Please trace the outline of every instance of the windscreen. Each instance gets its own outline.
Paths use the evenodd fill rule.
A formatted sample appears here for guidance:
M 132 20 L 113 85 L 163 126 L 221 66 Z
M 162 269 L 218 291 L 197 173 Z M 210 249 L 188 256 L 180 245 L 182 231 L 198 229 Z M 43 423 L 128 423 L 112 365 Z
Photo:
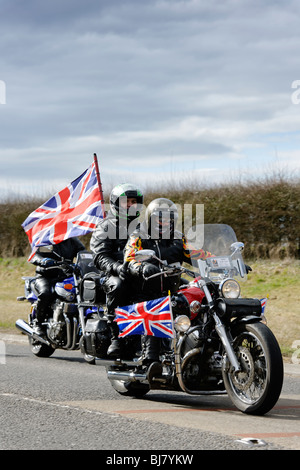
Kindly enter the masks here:
M 223 224 L 205 224 L 193 226 L 187 233 L 187 239 L 188 245 L 191 255 L 192 265 L 199 270 L 199 260 L 203 263 L 205 260 L 206 268 L 206 275 L 216 282 L 227 277 L 238 277 L 244 279 L 246 278 L 246 272 L 239 243 L 238 243 L 236 235 L 233 229 L 229 225 Z M 204 260 L 205 251 L 208 257 Z

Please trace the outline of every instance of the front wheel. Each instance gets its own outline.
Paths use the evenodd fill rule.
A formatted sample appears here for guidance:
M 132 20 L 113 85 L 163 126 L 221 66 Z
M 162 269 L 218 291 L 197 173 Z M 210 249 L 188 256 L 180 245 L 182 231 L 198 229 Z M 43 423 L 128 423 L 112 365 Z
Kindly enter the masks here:
M 145 384 L 141 384 L 140 382 L 135 382 L 120 380 L 111 380 L 111 383 L 114 389 L 121 395 L 125 396 L 129 396 L 137 398 L 141 398 L 147 394 L 150 389 L 149 385 Z
M 96 364 L 96 360 L 95 357 L 86 353 L 83 353 L 84 360 L 89 364 L 91 365 L 95 365 Z
M 236 327 L 232 334 L 234 340 L 233 345 L 237 358 L 242 370 L 236 373 L 230 365 L 223 368 L 223 378 L 227 393 L 236 407 L 243 412 L 249 414 L 262 415 L 271 410 L 276 403 L 280 395 L 283 382 L 283 364 L 282 357 L 278 343 L 275 337 L 269 328 L 265 325 L 261 323 L 256 323 L 252 324 L 243 324 Z
M 46 358 L 51 356 L 54 352 L 56 350 L 52 347 L 48 345 L 35 340 L 29 337 L 29 342 L 31 351 L 35 356 L 40 357 Z

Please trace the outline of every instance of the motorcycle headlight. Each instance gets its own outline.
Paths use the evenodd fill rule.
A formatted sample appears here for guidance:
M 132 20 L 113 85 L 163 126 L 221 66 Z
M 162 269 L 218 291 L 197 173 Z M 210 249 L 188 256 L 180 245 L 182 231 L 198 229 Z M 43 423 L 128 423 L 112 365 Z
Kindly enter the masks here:
M 190 327 L 191 323 L 189 318 L 185 315 L 178 315 L 180 316 L 176 317 L 174 324 L 175 329 L 179 332 L 186 332 Z
M 231 299 L 235 299 L 239 297 L 240 295 L 240 286 L 239 284 L 236 280 L 232 279 L 226 279 L 220 284 L 219 289 L 219 293 L 225 298 Z

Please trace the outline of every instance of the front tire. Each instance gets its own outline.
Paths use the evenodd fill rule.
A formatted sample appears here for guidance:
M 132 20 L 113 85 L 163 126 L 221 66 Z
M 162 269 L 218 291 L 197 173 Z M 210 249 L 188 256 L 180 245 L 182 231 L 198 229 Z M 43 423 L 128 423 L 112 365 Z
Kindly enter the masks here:
M 35 356 L 40 357 L 47 358 L 51 356 L 54 352 L 56 350 L 52 347 L 35 340 L 29 337 L 29 342 L 31 351 Z
M 272 409 L 276 403 L 280 395 L 283 382 L 283 364 L 282 357 L 278 343 L 275 337 L 269 328 L 265 325 L 261 323 L 255 323 L 253 324 L 241 324 L 232 332 L 234 349 L 242 370 L 236 374 L 231 366 L 223 367 L 223 378 L 227 393 L 236 407 L 244 413 L 258 415 L 263 415 Z
M 86 353 L 83 353 L 84 360 L 89 364 L 91 365 L 95 365 L 96 363 L 96 358 L 93 356 Z
M 116 380 L 111 380 L 111 383 L 114 389 L 121 395 L 125 396 L 129 396 L 137 398 L 142 398 L 147 394 L 150 389 L 150 387 L 146 384 L 142 384 L 138 382 L 134 383 L 130 381 Z

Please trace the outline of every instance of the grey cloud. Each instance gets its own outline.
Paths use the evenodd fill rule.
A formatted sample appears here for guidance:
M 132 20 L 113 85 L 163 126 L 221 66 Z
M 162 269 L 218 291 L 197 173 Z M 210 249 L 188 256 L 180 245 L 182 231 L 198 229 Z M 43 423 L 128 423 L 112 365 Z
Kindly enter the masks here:
M 169 0 L 88 1 L 71 0 L 44 2 L 36 0 L 11 0 L 0 4 L 1 41 L 0 45 L 1 77 L 7 84 L 7 104 L 0 107 L 0 158 L 2 174 L 14 173 L 14 160 L 19 163 L 18 171 L 29 179 L 32 164 L 41 170 L 40 178 L 55 177 L 50 165 L 57 165 L 68 179 L 68 163 L 74 159 L 73 170 L 82 169 L 81 156 L 100 151 L 107 161 L 118 163 L 120 173 L 128 170 L 128 158 L 135 168 L 139 155 L 143 155 L 143 167 L 152 171 L 153 165 L 172 157 L 180 161 L 211 158 L 210 165 L 218 165 L 217 160 L 233 155 L 245 158 L 244 150 L 251 144 L 264 145 L 265 140 L 259 129 L 281 133 L 280 120 L 286 123 L 285 130 L 291 128 L 291 121 L 285 116 L 293 115 L 295 126 L 299 123 L 294 107 L 291 111 L 290 84 L 299 77 L 298 66 L 300 5 L 296 0 L 262 2 L 258 0 L 233 1 Z M 180 133 L 186 122 L 194 118 L 198 121 L 185 133 Z M 11 155 L 11 161 L 1 164 L 7 154 Z M 126 134 L 126 142 L 119 137 Z M 142 136 L 136 140 L 136 133 Z

